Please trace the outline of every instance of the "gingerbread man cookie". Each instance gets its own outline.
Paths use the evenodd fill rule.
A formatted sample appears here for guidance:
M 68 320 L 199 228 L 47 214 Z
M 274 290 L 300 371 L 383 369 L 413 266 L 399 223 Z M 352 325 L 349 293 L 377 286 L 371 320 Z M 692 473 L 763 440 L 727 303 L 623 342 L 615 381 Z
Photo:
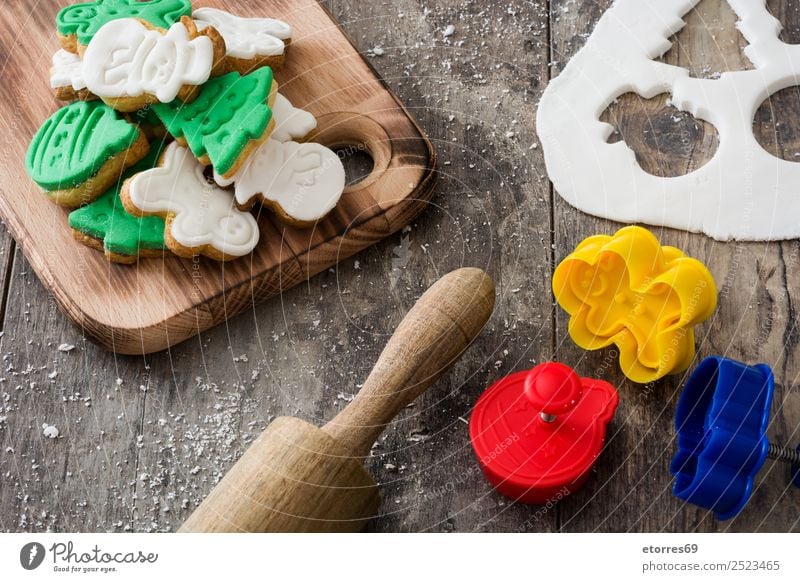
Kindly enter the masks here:
M 166 147 L 158 167 L 135 175 L 124 183 L 120 197 L 127 211 L 136 216 L 156 215 L 166 218 L 165 242 L 174 253 L 185 258 L 201 254 L 216 260 L 227 260 L 246 255 L 254 249 L 259 239 L 260 233 L 256 220 L 251 214 L 237 209 L 232 194 L 208 182 L 205 178 L 202 166 L 186 147 L 174 142 Z
M 241 170 L 229 179 L 215 174 L 216 183 L 226 187 L 234 184 L 235 200 L 240 209 L 251 207 L 257 200 L 274 211 L 283 222 L 298 227 L 312 226 L 330 212 L 339 201 L 345 185 L 345 172 L 341 161 L 335 152 L 317 143 L 280 142 L 270 138 L 257 149 Z
M 153 105 L 153 109 L 165 126 L 168 132 L 183 145 L 187 145 L 203 165 L 213 165 L 215 171 L 225 177 L 233 176 L 258 145 L 268 138 L 274 126 L 271 105 L 277 96 L 277 84 L 269 67 L 263 67 L 243 76 L 234 72 L 208 80 L 193 103 L 185 104 L 179 101 Z
M 136 18 L 144 20 L 153 26 L 166 29 L 183 17 L 191 15 L 191 0 L 95 0 L 65 7 L 60 10 L 56 18 L 58 36 L 63 48 L 72 53 L 82 52 L 102 26 L 111 21 L 122 18 Z
M 149 152 L 149 145 L 143 133 L 135 126 L 120 118 L 116 111 L 99 101 L 82 102 L 78 101 L 62 108 L 53 114 L 37 131 L 28 149 L 26 157 L 26 169 L 32 178 L 55 203 L 66 207 L 73 208 L 91 201 L 106 191 L 116 182 L 123 171 L 137 162 Z
M 110 21 L 94 34 L 83 56 L 83 78 L 88 90 L 119 111 L 127 112 L 136 111 L 151 103 L 168 103 L 177 99 L 181 104 L 194 98 L 200 88 L 212 75 L 222 72 L 224 65 L 222 60 L 225 53 L 224 42 L 215 29 L 209 27 L 199 34 L 192 20 L 186 17 L 174 24 L 167 30 L 156 28 L 142 20 L 127 18 Z
M 292 28 L 284 22 L 270 18 L 246 18 L 236 16 L 224 11 L 212 8 L 199 8 L 194 11 L 192 16 L 199 30 L 212 26 L 217 29 L 224 39 L 226 47 L 226 66 L 229 71 L 238 71 L 241 75 L 263 66 L 278 68 L 283 65 L 286 51 L 291 40 Z

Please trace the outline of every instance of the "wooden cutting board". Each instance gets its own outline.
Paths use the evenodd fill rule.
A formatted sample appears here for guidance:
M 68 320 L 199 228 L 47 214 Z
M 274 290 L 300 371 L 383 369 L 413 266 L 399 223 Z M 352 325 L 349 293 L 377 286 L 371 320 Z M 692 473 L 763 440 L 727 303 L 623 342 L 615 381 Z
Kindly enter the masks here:
M 260 213 L 261 240 L 253 255 L 224 264 L 205 259 L 144 259 L 136 266 L 111 265 L 102 254 L 73 240 L 67 224 L 68 212 L 50 202 L 24 172 L 24 158 L 28 143 L 40 124 L 60 106 L 49 89 L 50 56 L 58 47 L 54 19 L 59 8 L 70 2 L 46 0 L 32 10 L 29 2 L 6 2 L 0 5 L 0 131 L 5 145 L 0 150 L 0 214 L 44 285 L 49 289 L 66 315 L 100 344 L 119 353 L 136 354 L 158 351 L 186 339 L 302 281 L 382 239 L 409 223 L 425 206 L 433 190 L 435 156 L 429 140 L 327 12 L 315 0 L 197 1 L 196 5 L 219 7 L 243 16 L 269 16 L 287 21 L 295 30 L 285 66 L 275 73 L 281 92 L 297 106 L 311 111 L 319 119 L 319 133 L 315 140 L 336 148 L 363 150 L 371 156 L 375 164 L 370 176 L 347 189 L 336 209 L 312 230 L 288 229 L 268 212 Z

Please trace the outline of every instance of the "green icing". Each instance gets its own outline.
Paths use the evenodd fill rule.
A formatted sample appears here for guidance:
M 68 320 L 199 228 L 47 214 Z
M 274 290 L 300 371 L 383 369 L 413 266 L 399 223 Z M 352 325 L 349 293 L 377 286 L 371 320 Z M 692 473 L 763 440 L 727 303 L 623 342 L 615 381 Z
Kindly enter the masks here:
M 79 44 L 87 46 L 95 34 L 103 25 L 113 20 L 123 18 L 137 18 L 142 19 L 160 28 L 168 28 L 182 17 L 191 15 L 191 0 L 95 0 L 65 7 L 59 11 L 56 20 L 58 32 L 64 36 L 77 35 Z
M 267 102 L 273 81 L 272 69 L 268 67 L 262 67 L 243 77 L 236 71 L 210 80 L 203 86 L 195 101 L 188 104 L 176 100 L 166 104 L 154 104 L 152 108 L 172 135 L 177 138 L 184 138 L 196 157 L 208 156 L 213 167 L 220 174 L 224 174 L 230 170 L 249 141 L 260 138 L 266 129 L 272 117 L 272 112 Z
M 152 144 L 149 154 L 122 175 L 117 184 L 89 205 L 73 211 L 69 215 L 69 223 L 70 227 L 91 237 L 102 240 L 106 251 L 123 255 L 136 255 L 140 249 L 149 249 L 162 250 L 166 248 L 164 241 L 165 222 L 163 218 L 151 216 L 141 218 L 133 216 L 126 211 L 119 196 L 122 185 L 127 178 L 139 172 L 155 167 L 163 148 L 162 144 Z
M 26 169 L 35 182 L 44 189 L 50 191 L 75 187 L 95 175 L 109 158 L 129 149 L 139 136 L 139 129 L 121 118 L 114 110 L 100 101 L 83 102 L 79 101 L 58 110 L 40 127 L 29 146 L 26 157 Z

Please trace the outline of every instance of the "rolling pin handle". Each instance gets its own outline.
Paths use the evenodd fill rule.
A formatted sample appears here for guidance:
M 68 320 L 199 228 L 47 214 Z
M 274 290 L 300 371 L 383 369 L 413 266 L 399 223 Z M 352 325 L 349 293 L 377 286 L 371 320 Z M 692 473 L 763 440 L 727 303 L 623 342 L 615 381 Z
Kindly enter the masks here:
M 374 443 L 387 424 L 404 408 L 418 397 L 453 363 L 478 335 L 493 311 L 495 296 L 494 284 L 485 272 L 476 268 L 461 268 L 446 275 L 426 291 L 404 318 L 382 352 L 376 365 L 354 400 L 323 428 L 356 457 L 366 457 Z

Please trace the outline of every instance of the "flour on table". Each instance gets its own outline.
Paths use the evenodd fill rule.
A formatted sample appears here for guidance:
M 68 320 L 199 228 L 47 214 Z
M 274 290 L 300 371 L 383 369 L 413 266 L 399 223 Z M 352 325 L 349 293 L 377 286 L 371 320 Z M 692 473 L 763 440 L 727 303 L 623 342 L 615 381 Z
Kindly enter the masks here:
M 44 423 L 42 426 L 44 436 L 49 439 L 54 439 L 58 437 L 60 433 L 57 427 Z

